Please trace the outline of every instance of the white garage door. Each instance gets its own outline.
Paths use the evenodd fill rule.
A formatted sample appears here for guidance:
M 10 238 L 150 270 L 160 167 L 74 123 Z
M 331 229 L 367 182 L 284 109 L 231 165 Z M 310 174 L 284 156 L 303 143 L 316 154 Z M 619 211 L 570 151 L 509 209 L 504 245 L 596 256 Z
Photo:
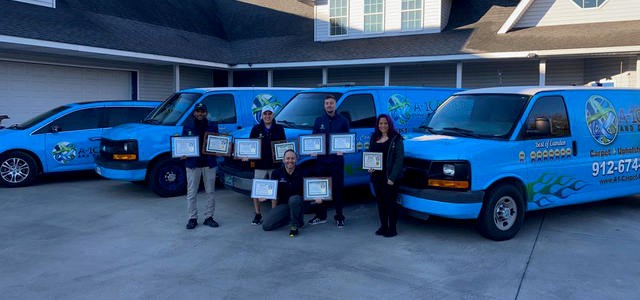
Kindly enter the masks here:
M 96 100 L 122 100 L 131 98 L 131 71 L 110 70 L 52 65 L 16 62 L 0 61 L 0 115 L 8 114 L 11 119 L 3 121 L 3 125 L 19 123 L 28 119 L 37 114 L 66 103 Z

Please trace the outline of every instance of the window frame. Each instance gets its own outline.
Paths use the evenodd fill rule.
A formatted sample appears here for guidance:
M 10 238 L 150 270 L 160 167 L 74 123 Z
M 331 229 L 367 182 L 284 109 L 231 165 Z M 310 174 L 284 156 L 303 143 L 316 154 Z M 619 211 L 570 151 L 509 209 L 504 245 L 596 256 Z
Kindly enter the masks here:
M 363 32 L 368 34 L 385 33 L 385 9 L 386 5 L 385 0 L 364 0 L 363 3 Z M 380 24 L 380 29 L 377 31 L 371 31 L 367 29 L 372 27 L 372 23 L 367 23 L 367 17 L 371 17 L 373 16 L 380 16 L 381 18 Z M 367 13 L 367 5 L 371 7 L 377 7 L 379 3 L 373 4 L 371 3 L 367 4 L 368 1 L 373 1 L 380 2 L 381 10 L 378 12 L 373 13 L 371 12 Z
M 593 6 L 585 7 L 584 4 L 585 0 L 570 0 L 571 2 L 579 8 L 582 9 L 598 9 L 603 7 L 608 1 L 609 0 L 593 0 L 596 1 L 595 6 Z M 577 3 L 579 2 L 582 2 L 582 4 Z
M 417 31 L 423 30 L 424 24 L 423 16 L 424 12 L 424 0 L 401 0 L 400 21 L 401 25 L 400 28 L 402 32 L 406 32 Z M 419 20 L 417 28 L 408 29 L 404 27 L 407 22 L 405 18 L 405 13 L 411 13 L 413 12 L 418 12 Z M 411 1 L 420 4 L 420 8 L 416 9 L 417 8 L 409 9 L 403 9 L 402 6 L 404 4 L 408 2 L 406 1 Z
M 328 33 L 330 37 L 335 37 L 344 36 L 348 35 L 349 21 L 349 0 L 329 0 L 329 20 Z M 333 11 L 337 10 L 337 2 L 344 5 L 344 8 L 341 6 L 338 8 L 342 11 L 344 9 L 346 14 L 337 16 L 332 16 Z M 337 34 L 333 30 L 339 28 L 342 27 L 345 33 Z M 334 20 L 338 20 L 338 21 L 334 27 Z M 344 20 L 344 23 L 340 23 L 341 20 Z

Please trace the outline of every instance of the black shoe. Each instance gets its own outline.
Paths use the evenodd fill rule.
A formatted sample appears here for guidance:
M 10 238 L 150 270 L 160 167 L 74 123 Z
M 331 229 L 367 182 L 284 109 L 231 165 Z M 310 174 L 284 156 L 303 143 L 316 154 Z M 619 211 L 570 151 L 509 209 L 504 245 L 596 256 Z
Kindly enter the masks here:
M 251 223 L 253 225 L 258 225 L 262 224 L 263 220 L 262 219 L 262 215 L 260 214 L 255 214 L 255 215 Z
M 193 229 L 198 225 L 197 220 L 197 219 L 193 218 L 195 219 L 189 219 L 187 225 L 186 224 L 186 229 Z
M 384 236 L 387 232 L 387 229 L 382 227 L 381 227 L 375 231 L 375 234 L 380 236 Z
M 293 226 L 291 226 L 290 229 L 289 236 L 291 237 L 295 237 L 299 232 L 297 227 Z
M 219 227 L 219 224 L 211 217 L 204 219 L 203 225 L 207 225 L 211 227 Z
M 320 218 L 316 216 L 307 222 L 309 223 L 307 224 L 314 225 L 323 224 L 327 222 L 327 220 L 325 219 L 320 219 Z
M 385 235 L 383 236 L 388 238 L 393 237 L 397 235 L 397 231 L 395 230 L 389 230 L 384 234 Z
M 342 228 L 343 228 L 345 224 L 344 221 L 345 220 L 337 220 L 336 222 L 337 228 L 341 229 Z

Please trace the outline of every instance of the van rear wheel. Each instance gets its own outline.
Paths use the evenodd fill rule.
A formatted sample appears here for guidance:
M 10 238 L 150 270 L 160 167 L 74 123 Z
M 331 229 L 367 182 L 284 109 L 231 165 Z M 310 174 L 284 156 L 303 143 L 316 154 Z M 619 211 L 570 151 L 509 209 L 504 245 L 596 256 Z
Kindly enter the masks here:
M 21 187 L 31 185 L 35 179 L 38 173 L 38 166 L 34 158 L 29 154 L 19 151 L 15 151 L 4 155 L 0 158 L 0 185 L 6 187 Z
M 524 202 L 522 194 L 519 189 L 512 185 L 500 185 L 489 192 L 485 200 L 478 222 L 478 229 L 483 236 L 489 239 L 497 241 L 501 241 L 510 239 L 516 235 L 524 223 Z
M 172 159 L 164 159 L 154 165 L 151 171 L 149 179 L 149 185 L 152 191 L 161 197 L 172 197 L 186 194 L 186 172 L 184 164 Z

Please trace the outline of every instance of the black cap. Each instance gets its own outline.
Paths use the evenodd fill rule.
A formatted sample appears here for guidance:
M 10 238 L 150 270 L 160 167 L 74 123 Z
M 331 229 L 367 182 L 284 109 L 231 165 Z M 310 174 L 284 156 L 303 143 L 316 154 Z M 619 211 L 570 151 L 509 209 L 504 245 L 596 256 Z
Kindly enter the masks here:
M 197 103 L 194 110 L 197 111 L 207 111 L 207 107 L 206 105 L 202 103 L 198 103 L 198 105 Z

